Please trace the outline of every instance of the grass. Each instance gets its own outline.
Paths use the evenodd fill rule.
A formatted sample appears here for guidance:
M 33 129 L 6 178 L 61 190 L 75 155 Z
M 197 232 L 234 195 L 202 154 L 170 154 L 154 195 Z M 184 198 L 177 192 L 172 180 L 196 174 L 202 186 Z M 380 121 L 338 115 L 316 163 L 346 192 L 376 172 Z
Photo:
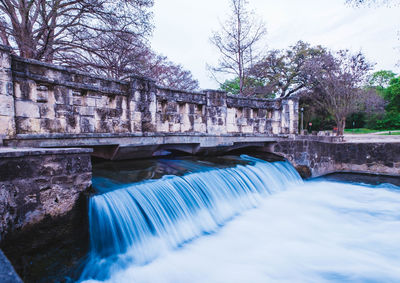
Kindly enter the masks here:
M 359 128 L 357 129 L 346 129 L 343 131 L 347 134 L 364 134 L 382 132 L 387 132 L 391 131 L 391 135 L 400 135 L 400 130 L 375 130 L 363 128 Z M 383 134 L 378 134 L 381 135 L 389 135 L 389 133 L 381 133 Z
M 396 131 L 392 131 L 391 134 L 387 133 L 379 134 L 382 135 L 400 135 L 400 131 L 398 130 Z
M 363 134 L 372 133 L 384 131 L 386 130 L 375 130 L 363 128 L 358 128 L 356 129 L 345 129 L 344 132 L 350 134 Z

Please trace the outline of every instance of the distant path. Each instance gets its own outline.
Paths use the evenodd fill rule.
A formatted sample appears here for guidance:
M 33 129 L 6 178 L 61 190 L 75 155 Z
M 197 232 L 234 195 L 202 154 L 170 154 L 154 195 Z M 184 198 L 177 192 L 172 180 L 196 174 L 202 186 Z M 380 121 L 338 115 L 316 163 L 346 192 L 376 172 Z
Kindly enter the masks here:
M 400 130 L 393 130 L 391 131 L 384 131 L 371 133 L 371 134 L 376 135 L 384 134 L 388 134 L 389 132 L 396 133 L 400 132 Z
M 391 143 L 396 142 L 400 143 L 400 135 L 379 135 L 383 133 L 388 133 L 388 131 L 386 132 L 380 132 L 364 134 L 344 134 L 344 141 L 346 142 L 363 143 L 386 142 Z

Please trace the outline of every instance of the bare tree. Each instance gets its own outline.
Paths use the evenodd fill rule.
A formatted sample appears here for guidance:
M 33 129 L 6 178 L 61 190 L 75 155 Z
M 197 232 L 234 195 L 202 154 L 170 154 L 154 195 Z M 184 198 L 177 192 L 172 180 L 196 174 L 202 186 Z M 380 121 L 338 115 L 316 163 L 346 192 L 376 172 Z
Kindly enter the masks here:
M 123 36 L 117 33 L 103 35 L 92 41 L 93 51 L 91 52 L 77 53 L 75 57 L 68 54 L 61 60 L 68 65 L 75 67 L 81 70 L 116 79 L 123 79 L 132 74 L 144 76 L 156 80 L 158 85 L 172 88 L 190 90 L 195 90 L 199 89 L 198 81 L 194 79 L 190 71 L 184 69 L 181 65 L 173 63 L 165 56 L 159 55 L 152 51 L 150 47 L 139 40 L 135 40 L 135 36 Z
M 176 64 L 168 60 L 167 56 L 157 55 L 154 54 L 152 59 L 147 62 L 147 72 L 146 76 L 151 77 L 156 80 L 157 84 L 163 86 L 176 89 L 180 89 L 192 91 L 195 90 L 199 90 L 199 84 L 197 80 L 193 78 L 192 74 L 189 70 L 185 70 L 182 65 Z
M 366 59 L 364 55 L 360 53 L 354 55 L 346 50 L 342 50 L 336 53 L 328 52 L 323 53 L 319 56 L 308 61 L 303 68 L 303 73 L 309 83 L 309 87 L 315 102 L 328 112 L 334 119 L 337 125 L 338 130 L 337 135 L 343 135 L 346 119 L 348 115 L 358 110 L 363 93 L 362 87 L 365 81 L 368 72 L 372 66 Z
M 266 29 L 264 23 L 256 18 L 253 11 L 249 11 L 247 7 L 249 1 L 245 0 L 231 0 L 231 15 L 225 23 L 221 24 L 221 30 L 217 32 L 214 32 L 210 39 L 212 44 L 216 47 L 220 54 L 220 59 L 217 66 L 211 68 L 211 71 L 220 73 L 233 74 L 239 78 L 239 90 L 240 94 L 244 94 L 244 87 L 247 74 L 247 69 L 252 65 L 253 61 L 257 60 L 258 55 L 256 45 L 266 33 Z
M 153 0 L 31 0 L 27 1 L 7 0 L 0 0 L 0 38 L 3 44 L 12 46 L 15 53 L 23 57 L 61 64 L 81 70 L 113 78 L 120 79 L 131 74 L 143 75 L 155 79 L 159 85 L 190 90 L 199 89 L 197 80 L 193 79 L 190 72 L 171 62 L 166 57 L 155 54 L 148 45 L 147 38 L 152 32 L 151 14 L 148 10 L 153 4 Z
M 136 39 L 144 38 L 151 33 L 152 27 L 150 20 L 152 15 L 148 10 L 153 4 L 153 0 L 25 0 L 0 0 L 0 37 L 3 43 L 12 46 L 17 54 L 23 57 L 46 61 L 63 61 L 67 55 L 75 56 L 85 52 L 93 52 L 92 41 L 106 34 L 117 32 L 123 35 L 135 35 Z

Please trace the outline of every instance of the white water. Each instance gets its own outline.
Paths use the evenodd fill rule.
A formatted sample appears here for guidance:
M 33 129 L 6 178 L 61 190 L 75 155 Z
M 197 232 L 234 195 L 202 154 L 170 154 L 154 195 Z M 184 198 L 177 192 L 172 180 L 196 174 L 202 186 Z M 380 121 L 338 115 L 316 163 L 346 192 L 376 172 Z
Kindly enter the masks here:
M 303 282 L 400 282 L 400 192 L 394 189 L 375 188 L 367 186 L 325 182 L 309 182 L 295 185 L 285 184 L 281 191 L 267 197 L 257 199 L 253 206 L 240 210 L 240 214 L 234 214 L 232 219 L 218 228 L 213 228 L 210 235 L 200 235 L 188 237 L 189 242 L 178 243 L 167 245 L 162 241 L 153 241 L 144 251 L 153 255 L 146 261 L 140 262 L 133 260 L 137 255 L 138 250 L 134 247 L 128 248 L 127 254 L 118 256 L 115 264 L 109 266 L 111 277 L 105 282 Z M 106 264 L 110 259 L 102 259 Z

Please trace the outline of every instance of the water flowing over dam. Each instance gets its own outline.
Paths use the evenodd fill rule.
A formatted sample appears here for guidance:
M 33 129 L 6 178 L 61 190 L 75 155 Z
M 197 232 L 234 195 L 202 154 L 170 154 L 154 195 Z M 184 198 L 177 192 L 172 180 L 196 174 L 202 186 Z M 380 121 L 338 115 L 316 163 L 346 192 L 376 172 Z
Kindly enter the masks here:
M 249 282 L 398 282 L 400 278 L 399 258 L 400 216 L 400 187 L 386 183 L 368 185 L 357 180 L 346 183 L 324 179 L 303 181 L 290 163 L 282 161 L 268 162 L 245 155 L 227 157 L 224 164 L 194 160 L 158 160 L 143 167 L 147 174 L 159 166 L 175 175 L 165 175 L 137 182 L 138 171 L 120 170 L 129 166 L 123 165 L 106 177 L 104 171 L 95 178 L 93 183 L 98 193 L 89 199 L 90 251 L 78 269 L 79 281 L 92 282 Z
M 285 189 L 289 184 L 302 183 L 302 179 L 290 164 L 286 162 L 269 163 L 252 157 L 242 156 L 249 164 L 223 169 L 212 169 L 203 166 L 203 171 L 187 174 L 181 177 L 177 176 L 166 176 L 158 180 L 150 180 L 134 184 L 118 186 L 111 191 L 91 198 L 89 209 L 91 251 L 89 263 L 82 274 L 82 278 L 93 278 L 102 279 L 107 278 L 109 263 L 116 260 L 114 256 L 126 253 L 123 258 L 117 260 L 128 261 L 137 264 L 144 264 L 152 260 L 164 249 L 175 248 L 203 234 L 212 233 L 227 221 L 242 211 L 257 206 L 261 198 Z

